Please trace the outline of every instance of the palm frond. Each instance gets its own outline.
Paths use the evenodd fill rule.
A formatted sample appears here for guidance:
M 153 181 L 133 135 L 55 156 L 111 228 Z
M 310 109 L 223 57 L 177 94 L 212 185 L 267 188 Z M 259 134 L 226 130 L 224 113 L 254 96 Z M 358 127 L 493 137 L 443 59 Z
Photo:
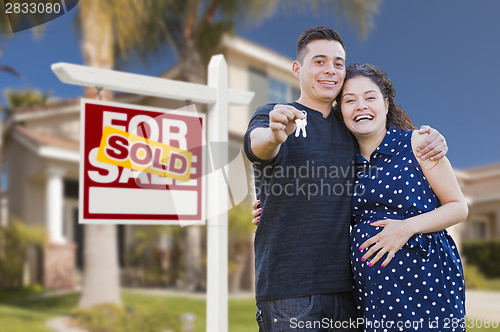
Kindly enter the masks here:
M 20 73 L 13 68 L 12 67 L 3 65 L 4 66 L 0 66 L 0 72 L 6 72 L 15 76 L 16 76 L 20 78 L 22 77 Z

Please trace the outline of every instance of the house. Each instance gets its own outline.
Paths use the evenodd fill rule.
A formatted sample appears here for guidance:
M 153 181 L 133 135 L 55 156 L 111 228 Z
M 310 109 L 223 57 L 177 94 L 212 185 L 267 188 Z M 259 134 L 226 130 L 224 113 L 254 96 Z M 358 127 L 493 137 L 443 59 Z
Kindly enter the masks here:
M 463 192 L 467 200 L 469 208 L 469 214 L 467 222 L 463 224 L 462 240 L 487 239 L 500 239 L 500 162 L 492 164 L 460 171 L 455 171 Z
M 30 255 L 28 279 L 32 281 L 42 280 L 47 288 L 69 288 L 73 286 L 74 272 L 83 269 L 83 227 L 78 224 L 78 179 L 80 123 L 80 100 L 65 100 L 50 103 L 46 105 L 15 109 L 3 125 L 3 178 L 9 183 L 0 195 L 0 225 L 5 225 L 8 218 L 15 217 L 28 224 L 46 227 L 50 241 L 42 260 L 34 253 Z M 291 73 L 292 60 L 280 54 L 241 38 L 225 36 L 220 51 L 225 56 L 228 66 L 229 84 L 232 89 L 255 91 L 256 95 L 250 106 L 229 106 L 229 116 L 230 158 L 240 153 L 247 124 L 256 107 L 269 102 L 283 102 L 297 99 L 300 91 L 298 82 Z M 471 212 L 468 221 L 452 229 L 457 239 L 500 237 L 500 163 L 483 167 L 457 172 L 457 176 L 469 201 Z M 183 102 L 133 95 L 117 95 L 115 100 L 119 102 L 173 109 L 187 105 Z M 120 254 L 131 242 L 131 233 L 134 226 L 121 225 L 118 229 L 118 243 Z M 247 181 L 236 181 L 247 193 L 247 200 L 253 200 L 253 184 L 250 167 L 246 167 Z M 161 76 L 171 79 L 179 78 L 179 67 L 173 67 Z M 253 265 L 252 259 L 247 259 L 250 272 Z

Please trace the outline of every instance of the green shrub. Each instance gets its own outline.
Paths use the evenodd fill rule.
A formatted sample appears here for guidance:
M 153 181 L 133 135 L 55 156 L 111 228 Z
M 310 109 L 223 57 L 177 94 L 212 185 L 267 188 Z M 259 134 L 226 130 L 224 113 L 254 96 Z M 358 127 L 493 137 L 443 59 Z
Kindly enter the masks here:
M 248 243 L 252 237 L 253 232 L 256 227 L 250 222 L 253 218 L 251 214 L 252 208 L 244 203 L 242 203 L 229 210 L 228 215 L 228 230 L 229 236 L 228 240 L 229 250 L 229 262 L 228 260 L 229 268 L 229 274 L 233 273 L 241 264 L 238 260 L 238 256 L 245 255 L 249 249 Z
M 133 308 L 125 309 L 114 304 L 103 304 L 90 308 L 77 308 L 72 310 L 71 314 L 82 326 L 92 332 L 134 332 L 139 331 L 144 332 L 181 331 L 179 318 L 168 314 L 166 309 L 139 308 L 135 309 Z
M 140 286 L 147 286 L 162 287 L 169 283 L 168 270 L 164 267 L 162 262 L 164 253 L 162 249 L 158 245 L 164 235 L 169 233 L 170 229 L 164 226 L 148 225 L 142 225 L 134 228 L 132 243 L 127 249 L 125 253 L 125 260 L 127 268 L 131 270 L 141 271 L 140 278 L 135 280 L 136 282 L 140 281 Z
M 500 292 L 500 278 L 494 278 L 496 279 L 491 279 L 487 280 L 487 288 L 489 291 L 493 291 Z
M 41 251 L 47 241 L 47 237 L 46 232 L 43 228 L 35 226 L 28 226 L 16 219 L 9 222 L 8 226 L 0 227 L 0 284 L 2 289 L 20 289 L 23 287 L 22 280 L 23 268 L 26 258 L 26 252 L 29 247 L 34 247 Z
M 17 299 L 20 299 L 35 295 L 40 293 L 43 291 L 43 287 L 41 285 L 37 284 L 32 284 L 27 286 L 20 289 L 12 289 L 4 290 L 0 289 L 0 302 L 5 302 Z
M 480 271 L 488 278 L 496 278 L 500 277 L 500 264 L 497 263 L 500 261 L 500 240 L 484 240 L 464 241 L 462 245 L 462 254 L 468 265 L 472 265 L 477 266 Z
M 464 271 L 464 276 L 466 289 L 485 289 L 487 286 L 487 281 L 485 277 L 479 270 L 476 266 L 470 265 L 466 265 L 463 267 Z

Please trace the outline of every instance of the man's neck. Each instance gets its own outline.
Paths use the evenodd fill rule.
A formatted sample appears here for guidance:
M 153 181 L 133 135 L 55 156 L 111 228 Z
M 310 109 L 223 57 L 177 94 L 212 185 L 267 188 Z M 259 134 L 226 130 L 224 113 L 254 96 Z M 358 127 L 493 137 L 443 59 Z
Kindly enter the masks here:
M 323 117 L 325 118 L 329 116 L 331 112 L 333 101 L 329 102 L 323 103 L 316 102 L 312 100 L 304 98 L 301 96 L 296 102 L 301 104 L 307 107 L 315 110 L 322 113 Z

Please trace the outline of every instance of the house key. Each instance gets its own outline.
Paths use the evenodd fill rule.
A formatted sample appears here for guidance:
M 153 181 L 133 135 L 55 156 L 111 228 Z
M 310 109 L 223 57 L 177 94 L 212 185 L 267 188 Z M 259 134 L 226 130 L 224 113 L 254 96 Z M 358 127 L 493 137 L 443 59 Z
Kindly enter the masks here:
M 305 117 L 304 119 L 297 119 L 295 120 L 296 126 L 295 137 L 298 137 L 300 133 L 301 129 L 302 131 L 302 135 L 304 138 L 307 137 L 306 129 L 307 121 L 307 114 L 305 111 L 301 111 L 304 113 Z

